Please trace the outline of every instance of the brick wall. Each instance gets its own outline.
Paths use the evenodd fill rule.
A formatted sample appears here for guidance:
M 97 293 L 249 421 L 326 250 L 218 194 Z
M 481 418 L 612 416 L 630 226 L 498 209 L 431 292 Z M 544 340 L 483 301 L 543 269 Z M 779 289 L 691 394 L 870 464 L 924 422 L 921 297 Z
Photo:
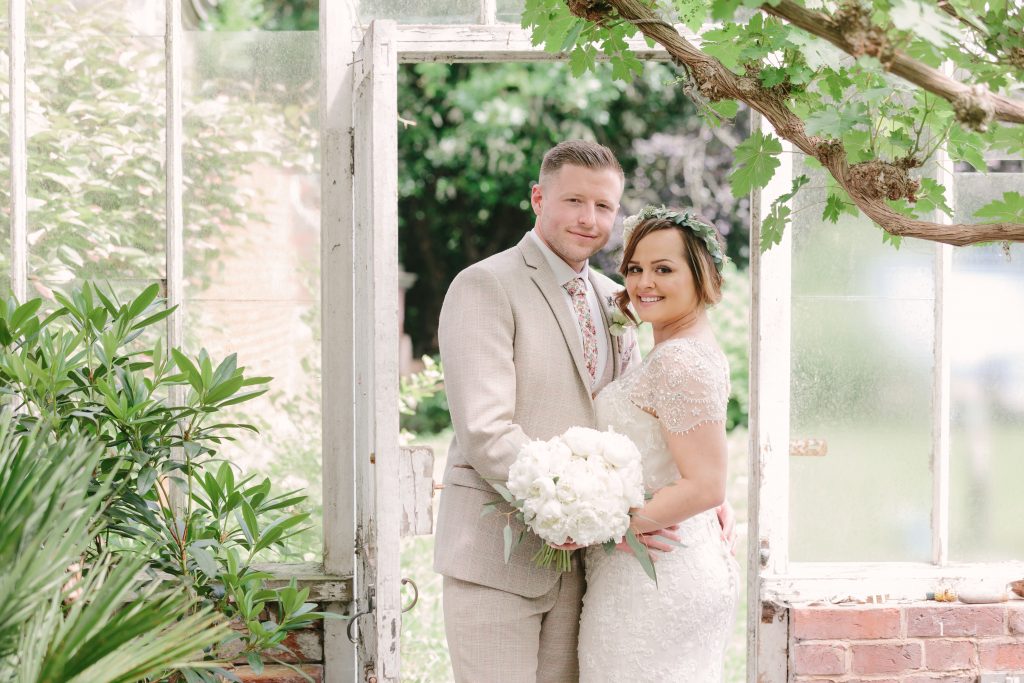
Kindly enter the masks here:
M 924 602 L 854 606 L 790 606 L 789 679 L 792 683 L 873 681 L 919 683 L 942 681 L 949 683 L 977 683 L 982 673 L 1024 672 L 1024 600 L 994 605 Z
M 317 622 L 313 627 L 294 631 L 286 638 L 283 644 L 291 652 L 279 651 L 265 653 L 263 670 L 258 674 L 245 663 L 244 657 L 236 657 L 232 673 L 244 683 L 309 683 L 310 679 L 315 683 L 321 683 L 323 679 L 323 636 L 322 623 Z M 290 667 L 283 664 L 276 664 L 269 654 L 278 660 L 286 662 L 299 669 L 310 678 L 307 678 Z M 238 654 L 230 647 L 223 653 L 228 657 L 234 657 Z M 241 643 L 235 640 L 236 650 L 240 650 Z M 241 626 L 233 625 L 236 629 Z

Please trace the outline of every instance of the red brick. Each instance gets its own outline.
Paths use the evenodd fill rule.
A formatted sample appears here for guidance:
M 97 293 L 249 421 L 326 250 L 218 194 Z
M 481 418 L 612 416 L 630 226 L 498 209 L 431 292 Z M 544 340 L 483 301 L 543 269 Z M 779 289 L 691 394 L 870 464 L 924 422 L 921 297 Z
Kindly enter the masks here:
M 843 608 L 793 608 L 791 612 L 791 623 L 794 637 L 799 640 L 816 639 L 873 639 L 898 637 L 900 629 L 900 613 L 898 609 L 892 608 L 862 607 L 858 606 Z
M 287 648 L 264 651 L 264 661 L 270 662 L 270 657 L 274 657 L 281 661 L 291 663 L 301 662 L 306 663 L 323 663 L 323 632 L 319 629 L 302 629 L 289 633 L 282 645 Z M 245 658 L 242 654 L 244 643 L 241 639 L 237 639 L 218 649 L 218 656 L 241 664 L 245 662 Z M 243 632 L 245 628 L 233 626 L 236 630 Z
M 953 675 L 946 673 L 945 674 L 925 675 L 916 675 L 901 678 L 901 683 L 977 683 L 978 677 L 972 674 L 962 675 Z
M 974 641 L 937 639 L 924 641 L 925 655 L 924 660 L 925 668 L 930 671 L 946 671 L 968 669 L 976 664 L 975 647 Z
M 291 632 L 281 644 L 288 650 L 277 650 L 273 652 L 274 656 L 286 662 L 295 662 L 316 663 L 323 662 L 323 631 L 316 629 L 304 629 Z
M 856 643 L 852 645 L 852 671 L 857 674 L 875 674 L 900 673 L 920 668 L 922 661 L 922 649 L 920 644 L 915 642 L 898 642 L 873 644 Z
M 846 672 L 846 646 L 841 644 L 815 643 L 798 643 L 794 649 L 793 673 L 800 674 L 842 674 Z
M 1024 635 L 1024 605 L 1017 604 L 1008 606 L 1007 611 L 1009 630 L 1010 633 L 1016 635 Z
M 1024 639 L 1016 639 L 1013 640 L 980 642 L 978 645 L 980 664 L 983 669 L 989 670 L 1004 671 L 1008 670 L 1017 671 L 1024 669 Z
M 1005 609 L 1001 606 L 977 606 L 955 605 L 957 606 L 915 607 L 907 609 L 907 637 L 949 637 L 1002 635 L 1006 634 Z
M 256 674 L 249 666 L 237 666 L 231 671 L 244 683 L 308 683 L 308 679 L 304 677 L 293 669 L 283 665 L 267 665 L 260 674 Z M 319 665 L 302 665 L 297 667 L 316 683 L 323 683 L 323 667 Z

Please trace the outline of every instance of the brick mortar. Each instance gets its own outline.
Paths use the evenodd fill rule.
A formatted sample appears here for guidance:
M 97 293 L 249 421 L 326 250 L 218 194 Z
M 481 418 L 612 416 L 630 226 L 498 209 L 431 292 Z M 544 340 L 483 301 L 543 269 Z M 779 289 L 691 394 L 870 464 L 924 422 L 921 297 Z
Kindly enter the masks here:
M 990 665 L 993 649 L 1005 646 L 1024 647 L 1024 601 L 984 605 L 916 601 L 907 603 L 885 603 L 877 605 L 791 605 L 787 607 L 790 617 L 789 647 L 793 650 L 796 646 L 820 646 L 843 649 L 844 672 L 834 674 L 797 673 L 794 669 L 795 661 L 790 657 L 787 679 L 796 683 L 835 683 L 908 680 L 917 683 L 946 680 L 963 681 L 978 681 L 980 674 L 998 671 L 982 664 L 982 652 L 988 652 Z M 920 654 L 919 666 L 888 673 L 858 673 L 854 671 L 854 648 L 859 645 L 873 646 L 910 647 Z M 891 633 L 891 611 L 898 612 L 898 630 L 893 636 L 865 638 L 839 635 L 842 630 L 854 631 L 878 627 L 876 620 L 885 619 L 871 614 L 889 611 Z M 965 662 L 963 656 L 935 660 L 931 666 L 942 666 L 948 661 L 955 668 L 945 669 L 929 668 L 928 654 L 930 642 L 933 648 L 969 646 L 971 651 L 969 663 Z M 815 637 L 798 637 L 792 621 L 794 610 L 801 610 L 801 632 L 811 632 Z M 944 624 L 943 631 L 952 629 L 953 634 L 929 632 L 936 623 Z M 815 614 L 821 614 L 822 624 L 814 624 Z M 835 613 L 847 610 L 848 614 L 837 618 Z M 911 630 L 917 631 L 917 635 L 909 636 Z M 824 638 L 823 633 L 836 633 Z M 827 623 L 835 618 L 834 626 Z

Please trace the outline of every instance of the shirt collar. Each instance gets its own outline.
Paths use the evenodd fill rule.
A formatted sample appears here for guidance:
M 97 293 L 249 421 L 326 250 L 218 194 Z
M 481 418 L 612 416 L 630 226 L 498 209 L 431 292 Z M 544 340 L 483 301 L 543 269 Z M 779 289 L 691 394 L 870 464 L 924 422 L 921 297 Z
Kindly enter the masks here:
M 540 237 L 535 230 L 531 230 L 530 234 L 534 241 L 540 249 L 554 274 L 556 279 L 561 286 L 573 279 L 582 278 L 585 284 L 589 287 L 587 272 L 588 272 L 589 260 L 585 262 L 582 270 L 578 273 L 557 255 L 550 248 Z

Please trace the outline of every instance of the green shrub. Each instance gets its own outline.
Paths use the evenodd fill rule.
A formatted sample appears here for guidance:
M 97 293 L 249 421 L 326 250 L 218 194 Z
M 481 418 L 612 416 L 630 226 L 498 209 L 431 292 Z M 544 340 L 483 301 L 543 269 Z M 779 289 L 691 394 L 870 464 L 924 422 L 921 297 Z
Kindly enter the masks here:
M 88 529 L 83 559 L 87 571 L 104 573 L 108 551 L 161 577 L 157 587 L 183 597 L 186 603 L 166 603 L 166 608 L 190 605 L 240 620 L 247 630 L 241 634 L 241 651 L 257 669 L 262 666 L 261 651 L 279 649 L 288 633 L 322 617 L 295 586 L 269 590 L 263 583 L 268 576 L 252 567 L 259 557 L 281 547 L 308 522 L 308 513 L 290 512 L 306 498 L 296 492 L 274 495 L 270 479 L 236 478 L 232 465 L 216 458 L 218 446 L 239 430 L 256 430 L 249 424 L 221 422 L 220 411 L 263 394 L 270 378 L 248 376 L 233 354 L 216 363 L 204 349 L 192 357 L 179 349 L 163 350 L 159 324 L 170 315 L 153 284 L 129 302 L 121 303 L 114 294 L 88 283 L 66 295 L 55 294 L 57 309 L 44 316 L 42 299 L 0 306 L 0 398 L 13 412 L 14 431 L 47 433 L 55 442 L 61 435 L 88 440 L 98 448 L 92 481 L 103 493 L 95 527 Z M 206 658 L 216 659 L 237 634 L 216 642 Z M 189 680 L 214 680 L 210 670 L 190 670 Z M 272 603 L 278 607 L 277 619 L 266 619 L 263 609 Z
M 451 426 L 451 420 L 444 385 L 443 367 L 437 357 L 422 356 L 424 367 L 422 371 L 400 378 L 400 425 L 403 443 L 409 443 L 414 436 L 440 433 Z

